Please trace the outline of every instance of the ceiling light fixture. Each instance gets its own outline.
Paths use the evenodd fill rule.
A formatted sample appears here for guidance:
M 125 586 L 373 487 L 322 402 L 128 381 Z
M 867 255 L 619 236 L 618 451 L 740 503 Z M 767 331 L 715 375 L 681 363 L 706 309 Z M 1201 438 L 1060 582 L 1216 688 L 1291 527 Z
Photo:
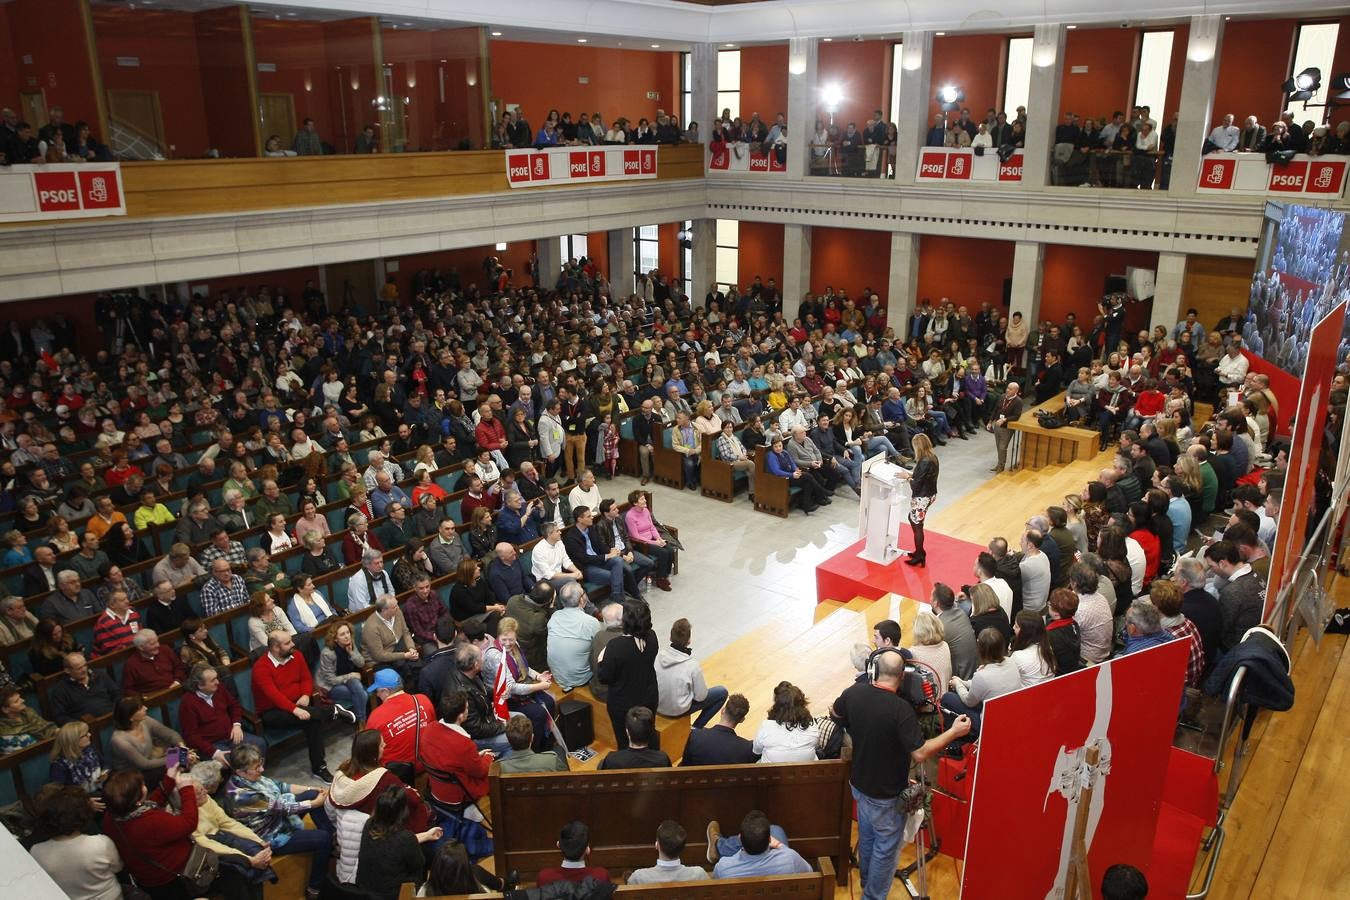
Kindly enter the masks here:
M 822 38 L 822 41 L 827 43 L 833 41 L 833 38 L 829 37 L 824 37 L 826 38 Z
M 661 45 L 659 44 L 651 44 L 650 47 L 654 49 L 659 49 Z
M 1075 30 L 1078 26 L 1074 24 L 1069 24 L 1065 26 L 1067 30 Z
M 578 38 L 576 42 L 584 44 L 588 42 L 588 39 L 584 38 Z
M 945 36 L 946 32 L 944 31 L 937 31 L 936 33 L 935 31 L 935 36 Z
M 499 31 L 493 31 L 492 33 L 491 31 L 491 36 L 496 37 L 501 37 L 503 33 Z

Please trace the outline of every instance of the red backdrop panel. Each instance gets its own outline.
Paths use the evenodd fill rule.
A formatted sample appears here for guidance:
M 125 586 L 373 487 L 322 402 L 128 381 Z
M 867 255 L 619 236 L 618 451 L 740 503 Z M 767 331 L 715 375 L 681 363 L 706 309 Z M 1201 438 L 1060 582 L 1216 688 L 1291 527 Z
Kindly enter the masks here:
M 964 304 L 974 314 L 985 301 L 1003 309 L 1003 282 L 1012 276 L 1015 242 L 931 235 L 923 235 L 920 239 L 920 252 L 917 297 L 920 301 L 926 297 L 935 303 L 945 296 L 959 306 Z
M 732 115 L 748 119 L 755 112 L 759 112 L 763 120 L 771 124 L 778 112 L 787 113 L 788 47 L 780 44 L 742 48 L 741 53 L 740 82 L 740 109 L 732 109 Z M 698 110 L 694 115 L 705 135 L 713 112 Z M 720 116 L 720 106 L 714 113 Z
M 1113 863 L 1131 863 L 1147 873 L 1188 653 L 1184 642 L 1174 641 L 994 699 L 985 704 L 971 801 L 962 890 L 962 897 L 1042 900 L 1063 886 L 1074 814 L 1067 796 L 1078 797 L 1077 787 L 1063 789 L 1072 770 L 1066 756 L 1095 745 L 1110 757 L 1109 774 L 1097 779 L 1088 835 L 1088 857 L 1094 895 L 1103 872 Z M 1011 860 L 1016 860 L 1016 878 L 1009 878 Z
M 884 309 L 887 299 L 891 238 L 889 232 L 813 227 L 811 237 L 810 289 L 818 294 L 831 284 L 837 292 L 844 291 L 851 297 L 858 298 L 865 287 L 877 293 Z M 802 298 L 785 298 L 785 308 L 794 311 Z
M 874 111 L 880 107 L 886 115 L 890 67 L 885 64 L 890 51 L 890 42 L 878 40 L 860 42 L 842 41 L 820 44 L 818 66 L 817 85 L 822 92 L 829 86 L 837 86 L 842 98 L 834 119 L 842 132 L 848 122 L 854 122 L 860 130 Z M 828 109 L 822 104 L 817 104 L 816 116 L 828 122 Z M 804 128 L 814 123 L 803 123 Z
M 781 290 L 783 282 L 783 251 L 784 229 L 781 223 L 766 223 L 742 221 L 739 226 L 738 281 L 740 287 L 745 288 L 752 284 L 755 276 L 760 276 L 766 285 L 769 278 L 775 278 Z M 791 302 L 785 304 L 785 314 L 790 318 L 801 298 L 788 298 Z
M 67 122 L 84 120 L 97 127 L 96 100 L 79 0 L 18 0 L 6 6 L 12 43 L 11 65 L 17 62 L 18 90 L 24 92 L 42 91 L 47 107 L 62 105 Z M 42 122 L 31 122 L 35 129 L 46 122 L 45 115 Z M 23 56 L 31 56 L 31 63 L 24 63 Z M 98 135 L 105 142 L 107 135 Z
M 1002 86 L 1006 42 L 1009 36 L 997 34 L 973 34 L 935 37 L 933 41 L 933 60 L 931 80 L 934 96 L 929 98 L 929 112 L 925 120 L 924 127 L 930 124 L 939 109 L 935 99 L 937 89 L 951 84 L 964 90 L 966 100 L 964 105 L 970 107 L 973 120 L 982 121 L 986 109 L 993 107 L 997 108 Z M 1008 109 L 1009 121 L 1013 118 L 1015 111 Z
M 294 122 L 297 129 L 305 118 L 315 118 L 321 137 L 328 139 L 337 132 L 330 117 L 335 104 L 330 94 L 341 89 L 334 79 L 330 79 L 330 73 L 334 71 L 327 59 L 323 24 L 254 17 L 251 24 L 256 60 L 259 65 L 272 71 L 257 71 L 257 88 L 260 94 L 284 95 L 289 98 L 294 110 Z M 290 147 L 294 134 L 282 134 L 283 147 Z M 262 134 L 263 141 L 270 135 Z
M 537 132 L 550 109 L 572 112 L 574 122 L 581 112 L 601 111 L 606 125 L 621 115 L 635 123 L 639 117 L 653 118 L 658 107 L 678 116 L 680 107 L 677 52 L 646 51 L 494 40 L 490 47 L 491 88 L 494 96 L 504 104 L 522 104 L 527 120 Z M 540 78 L 540 71 L 547 62 L 548 77 Z M 659 99 L 647 99 L 647 92 L 659 93 Z M 579 83 L 579 78 L 588 78 L 588 84 Z
M 1041 320 L 1064 321 L 1067 312 L 1075 313 L 1079 322 L 1090 324 L 1097 313 L 1097 305 L 1101 298 L 1105 278 L 1109 275 L 1123 275 L 1128 267 L 1157 270 L 1158 253 L 1150 251 L 1138 251 L 1099 247 L 1083 247 L 1051 244 L 1045 247 L 1040 312 Z M 1137 328 L 1134 320 L 1127 317 L 1127 326 Z
M 1064 70 L 1057 122 L 1062 121 L 1065 113 L 1074 111 L 1081 118 L 1091 117 L 1099 120 L 1117 110 L 1129 113 L 1131 79 L 1140 32 L 1135 29 L 1110 28 L 1080 29 L 1068 32 L 1066 38 Z M 1086 67 L 1087 72 L 1073 73 L 1073 67 Z
M 14 44 L 9 18 L 10 5 L 0 6 L 0 106 L 8 107 L 17 110 L 21 108 L 19 100 L 19 84 L 18 61 L 21 53 Z
M 1335 373 L 1337 349 L 1345 324 L 1346 304 L 1341 302 L 1313 327 L 1294 419 L 1296 426 L 1290 446 L 1286 483 L 1283 495 L 1275 545 L 1272 549 L 1265 614 L 1270 615 L 1283 581 L 1293 574 L 1293 563 L 1303 548 L 1313 497 L 1318 462 L 1329 406 L 1330 382 Z
M 1298 21 L 1294 19 L 1267 19 L 1263 20 L 1233 20 L 1225 23 L 1213 112 L 1216 122 L 1231 112 L 1240 123 L 1247 115 L 1256 115 L 1261 123 L 1267 127 L 1277 119 L 1283 97 L 1279 87 L 1289 76 Z

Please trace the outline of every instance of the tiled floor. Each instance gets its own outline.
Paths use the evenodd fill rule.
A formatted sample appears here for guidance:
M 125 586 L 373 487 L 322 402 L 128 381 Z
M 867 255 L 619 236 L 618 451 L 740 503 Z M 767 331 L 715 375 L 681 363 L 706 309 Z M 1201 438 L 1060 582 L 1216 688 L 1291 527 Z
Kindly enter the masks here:
M 681 572 L 672 579 L 673 591 L 667 593 L 652 589 L 648 594 L 656 632 L 664 643 L 672 622 L 683 616 L 693 624 L 694 653 L 702 659 L 784 614 L 809 618 L 815 602 L 815 565 L 858 540 L 858 500 L 846 487 L 835 493 L 832 504 L 807 517 L 795 510 L 786 520 L 755 512 L 743 492 L 732 505 L 709 499 L 691 491 L 679 491 L 651 483 L 655 517 L 678 528 L 685 549 L 680 558 Z M 940 510 L 993 476 L 987 471 L 993 463 L 993 438 L 983 432 L 967 441 L 952 440 L 946 447 L 938 448 L 941 466 L 939 494 L 934 510 Z M 269 764 L 284 778 L 292 777 L 302 784 L 311 780 L 303 751 L 291 751 Z M 638 480 L 620 476 L 612 481 L 599 481 L 603 496 L 622 498 L 639 486 Z M 330 769 L 347 757 L 349 735 L 333 730 L 329 743 Z

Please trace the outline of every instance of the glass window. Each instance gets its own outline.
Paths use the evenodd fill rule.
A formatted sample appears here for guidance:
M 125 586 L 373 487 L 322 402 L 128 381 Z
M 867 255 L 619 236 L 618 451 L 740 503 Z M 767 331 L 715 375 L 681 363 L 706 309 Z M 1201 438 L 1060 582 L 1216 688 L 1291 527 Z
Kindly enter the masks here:
M 564 261 L 571 259 L 579 259 L 584 256 L 589 256 L 587 234 L 581 234 L 565 235 L 558 238 L 560 249 L 560 259 Z
M 715 279 L 720 288 L 738 286 L 739 249 L 738 244 L 739 224 L 737 220 L 719 220 L 716 223 Z
M 681 277 L 683 284 L 683 290 L 686 296 L 692 297 L 693 249 L 693 222 L 687 219 L 682 225 L 685 238 L 682 246 L 681 257 L 682 264 Z
M 681 59 L 682 86 L 681 95 L 681 125 L 687 129 L 692 121 L 692 52 L 681 52 Z
M 1334 75 L 1332 69 L 1339 28 L 1338 22 L 1307 24 L 1299 26 L 1292 68 L 1288 76 L 1292 77 L 1312 66 L 1321 70 L 1322 83 L 1312 97 L 1307 100 L 1306 106 L 1317 106 L 1325 103 L 1327 98 L 1327 88 Z M 1288 103 L 1284 110 L 1295 114 L 1297 124 L 1310 117 L 1305 110 L 1305 104 L 1302 100 Z M 1321 122 L 1321 115 L 1312 115 L 1312 119 Z
M 645 225 L 634 229 L 636 267 L 638 272 L 647 273 L 659 267 L 658 238 L 658 227 L 654 225 Z
M 720 116 L 722 109 L 730 109 L 733 118 L 740 115 L 740 94 L 741 80 L 740 76 L 741 54 L 740 50 L 721 50 L 718 54 L 717 101 L 717 112 Z
M 483 148 L 486 132 L 478 28 L 388 27 L 381 29 L 384 76 L 372 117 L 380 125 L 382 148 L 389 152 L 454 150 L 466 144 L 471 148 Z
M 892 47 L 892 59 L 891 82 L 889 113 L 889 123 L 899 123 L 900 117 L 900 104 L 903 68 L 902 64 L 903 60 L 902 46 L 901 42 L 893 42 Z
M 1032 64 L 1032 52 L 1034 39 L 1030 37 L 1017 37 L 1008 39 L 1007 56 L 1003 96 L 1003 109 L 1010 123 L 1015 118 L 1017 106 L 1029 106 L 1029 98 Z
M 1135 95 L 1133 105 L 1149 107 L 1149 117 L 1158 128 L 1166 121 L 1164 109 L 1174 36 L 1173 31 L 1147 31 L 1142 36 Z

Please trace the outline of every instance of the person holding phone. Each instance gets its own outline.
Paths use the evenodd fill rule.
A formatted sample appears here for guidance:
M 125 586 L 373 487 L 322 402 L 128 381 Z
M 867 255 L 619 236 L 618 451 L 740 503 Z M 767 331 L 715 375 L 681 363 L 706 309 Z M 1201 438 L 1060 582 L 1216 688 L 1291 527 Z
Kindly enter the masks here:
M 146 774 L 152 781 L 165 769 L 188 768 L 197 761 L 196 753 L 182 746 L 184 742 L 180 734 L 148 715 L 148 709 L 139 693 L 119 699 L 113 710 L 113 731 L 110 741 L 110 765 L 113 770 L 136 769 Z
M 886 900 L 893 880 L 906 816 L 898 807 L 899 798 L 908 785 L 909 766 L 896 762 L 907 758 L 920 763 L 934 756 L 970 731 L 970 718 L 958 715 L 946 731 L 925 742 L 913 707 L 898 694 L 904 669 L 904 658 L 898 650 L 884 649 L 877 653 L 868 671 L 872 678 L 852 684 L 834 703 L 831 712 L 853 739 L 853 759 L 849 782 L 857 805 L 859 840 L 857 851 L 864 900 Z

